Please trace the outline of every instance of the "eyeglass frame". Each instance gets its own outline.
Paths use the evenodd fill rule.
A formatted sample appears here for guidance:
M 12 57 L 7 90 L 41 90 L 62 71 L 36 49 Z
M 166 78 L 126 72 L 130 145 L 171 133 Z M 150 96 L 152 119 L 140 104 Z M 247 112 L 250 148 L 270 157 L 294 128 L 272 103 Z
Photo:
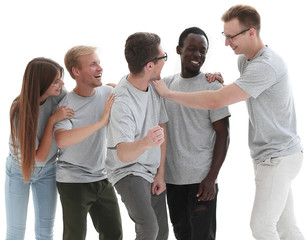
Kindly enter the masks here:
M 239 33 L 232 36 L 227 36 L 223 31 L 222 34 L 226 39 L 231 40 L 237 36 L 242 34 L 250 30 L 252 28 L 247 28 L 249 29 L 246 29 L 240 32 Z
M 164 59 L 165 63 L 167 60 L 168 56 L 166 52 L 164 52 L 164 56 L 160 57 L 157 57 L 147 62 L 145 65 L 150 62 L 156 62 L 162 59 Z
M 61 79 L 57 79 L 56 81 L 52 83 L 53 86 L 58 87 L 59 87 L 60 83 L 60 81 L 64 81 Z

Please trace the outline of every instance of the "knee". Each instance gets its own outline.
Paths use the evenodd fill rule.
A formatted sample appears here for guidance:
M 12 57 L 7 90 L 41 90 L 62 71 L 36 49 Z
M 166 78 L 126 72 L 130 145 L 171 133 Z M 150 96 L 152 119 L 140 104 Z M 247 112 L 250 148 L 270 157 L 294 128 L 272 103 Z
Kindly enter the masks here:
M 252 234 L 254 237 L 254 238 L 258 239 L 261 237 L 264 239 L 276 239 L 277 230 L 276 227 L 276 223 L 275 225 L 273 221 L 265 221 L 264 219 L 260 219 L 252 218 L 250 222 L 250 226 L 252 233 Z M 268 238 L 263 238 L 265 236 Z
M 159 227 L 157 221 L 146 221 L 146 222 L 138 227 L 136 227 L 137 237 L 136 239 L 141 239 L 156 240 L 157 237 L 159 232 Z

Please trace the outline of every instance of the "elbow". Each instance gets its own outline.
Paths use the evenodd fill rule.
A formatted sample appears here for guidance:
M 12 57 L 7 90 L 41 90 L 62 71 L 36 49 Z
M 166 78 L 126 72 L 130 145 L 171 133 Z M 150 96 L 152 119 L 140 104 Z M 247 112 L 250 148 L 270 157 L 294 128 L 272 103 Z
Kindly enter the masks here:
M 208 105 L 210 107 L 207 109 L 215 110 L 220 108 L 224 106 L 218 101 L 213 99 Z
M 121 152 L 123 151 L 118 151 L 117 149 L 117 154 L 118 158 L 121 162 L 125 163 L 129 162 L 129 160 L 126 155 Z
M 116 148 L 117 148 L 117 156 L 120 161 L 124 163 L 126 163 L 130 161 L 128 158 L 128 154 L 125 154 L 125 151 L 121 148 L 121 144 L 118 144 Z
M 67 144 L 66 144 L 64 139 L 62 138 L 60 133 L 55 133 L 55 140 L 57 144 L 57 145 L 59 148 L 63 148 L 67 147 Z

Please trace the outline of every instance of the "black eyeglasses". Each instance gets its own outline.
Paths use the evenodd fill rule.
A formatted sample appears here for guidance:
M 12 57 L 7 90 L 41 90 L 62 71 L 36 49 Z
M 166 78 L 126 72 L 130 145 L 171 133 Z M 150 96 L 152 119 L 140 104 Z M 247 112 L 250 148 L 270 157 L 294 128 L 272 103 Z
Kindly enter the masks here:
M 250 30 L 250 28 L 248 29 L 246 29 L 240 32 L 239 33 L 232 36 L 226 35 L 223 31 L 222 34 L 226 39 L 231 40 L 237 36 L 246 32 Z
M 162 59 L 164 59 L 164 61 L 167 61 L 167 54 L 168 53 L 164 52 L 164 56 L 155 58 L 147 62 L 146 64 L 149 62 L 156 62 Z

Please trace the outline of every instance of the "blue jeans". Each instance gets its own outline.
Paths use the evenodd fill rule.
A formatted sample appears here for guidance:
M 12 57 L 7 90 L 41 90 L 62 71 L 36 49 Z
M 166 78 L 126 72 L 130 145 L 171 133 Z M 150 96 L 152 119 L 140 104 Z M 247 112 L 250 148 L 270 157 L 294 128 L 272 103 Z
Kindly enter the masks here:
M 35 214 L 35 230 L 36 240 L 52 240 L 57 198 L 57 194 L 55 178 L 56 174 L 56 164 L 43 167 L 36 167 L 32 177 L 29 182 L 25 183 L 22 176 L 21 168 L 13 156 L 9 155 L 7 159 L 6 166 L 5 196 L 6 208 L 7 231 L 6 240 L 23 240 L 25 234 L 28 202 L 29 198 L 30 187 L 32 188 L 32 192 Z

